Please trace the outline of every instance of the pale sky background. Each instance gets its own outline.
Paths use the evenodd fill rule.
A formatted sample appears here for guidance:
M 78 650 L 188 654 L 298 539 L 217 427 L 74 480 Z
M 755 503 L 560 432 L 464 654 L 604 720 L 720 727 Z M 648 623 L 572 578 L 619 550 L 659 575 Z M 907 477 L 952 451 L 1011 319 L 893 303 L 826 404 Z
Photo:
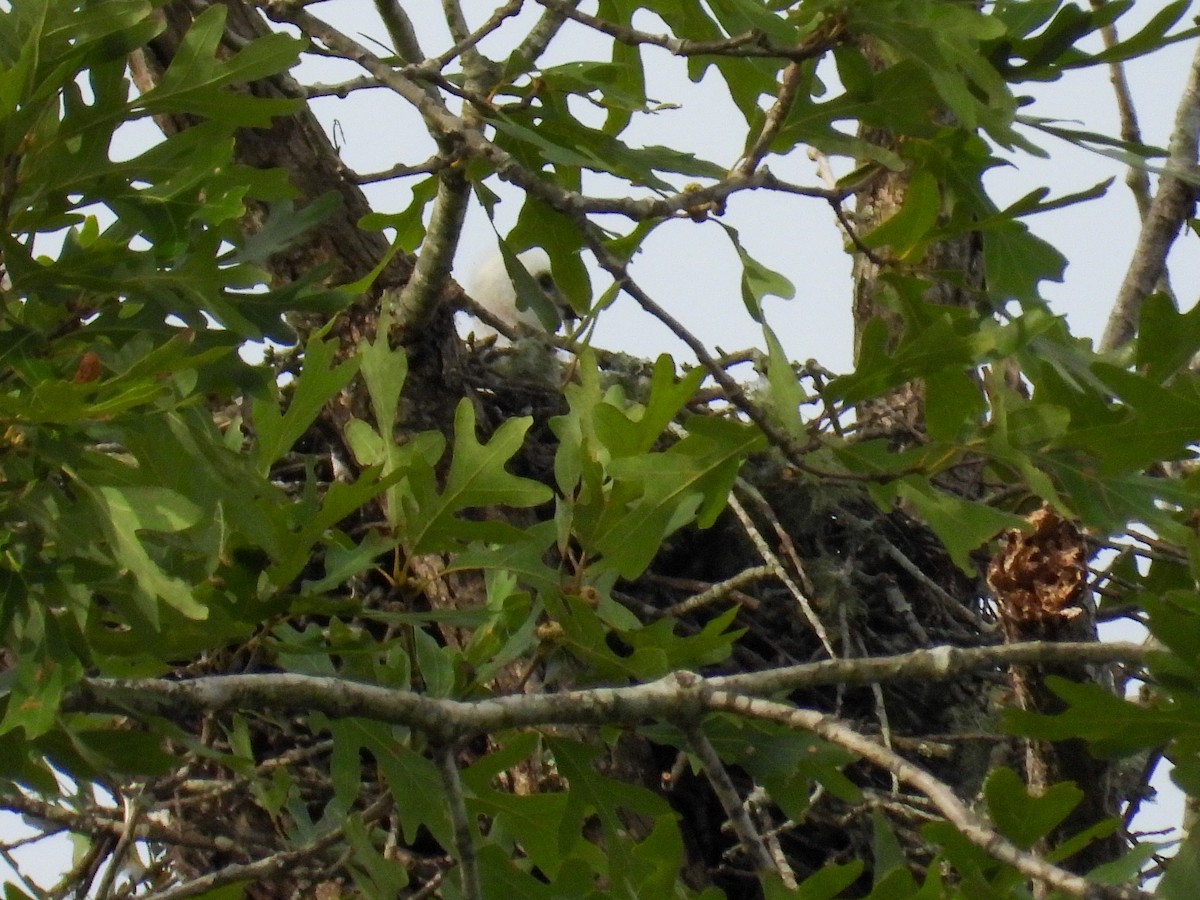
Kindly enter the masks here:
M 1119 163 L 1031 133 L 1051 158 L 1013 157 L 1014 168 L 995 169 L 987 182 L 999 207 L 1044 184 L 1056 195 L 1076 192 L 1114 175 L 1117 180 L 1103 199 L 1027 220 L 1035 232 L 1057 247 L 1069 260 L 1064 283 L 1043 285 L 1054 309 L 1067 315 L 1074 333 L 1099 339 L 1137 234 L 1137 214 Z M 797 288 L 794 301 L 768 300 L 765 313 L 793 359 L 815 358 L 831 370 L 846 371 L 851 366 L 850 262 L 829 209 L 823 201 L 742 193 L 730 200 L 725 220 L 738 229 L 749 253 L 789 278 Z M 632 269 L 642 286 L 707 344 L 729 351 L 762 344 L 761 332 L 741 306 L 737 256 L 720 226 L 684 219 L 658 227 Z M 711 74 L 700 86 L 689 82 L 682 62 L 655 48 L 645 50 L 649 95 L 660 102 L 682 103 L 684 108 L 639 117 L 624 138 L 628 143 L 664 144 L 730 167 L 741 152 L 745 124 Z M 339 142 L 345 162 L 360 172 L 380 171 L 399 161 L 420 162 L 433 148 L 416 113 L 385 91 L 363 91 L 346 100 L 322 99 L 314 107 Z M 1189 41 L 1126 66 L 1146 143 L 1166 146 L 1177 101 L 1195 46 Z M 1038 99 L 1033 113 L 1072 121 L 1089 130 L 1116 136 L 1119 126 L 1106 69 L 1072 73 L 1055 83 L 1023 86 Z M 688 360 L 687 350 L 624 296 L 601 318 L 595 344 L 651 358 L 664 351 Z M 332 0 L 308 8 L 362 43 L 385 38 L 368 2 Z M 1171 259 L 1171 277 L 1182 307 L 1191 308 L 1200 289 L 1200 257 L 1195 236 L 1187 234 L 1177 244 Z M 454 271 L 460 282 L 495 249 L 494 236 L 478 207 L 470 215 Z M 607 60 L 606 44 L 582 27 L 569 22 L 542 65 L 583 58 Z M 55 837 L 17 852 L 45 886 L 68 865 L 71 851 L 65 839 Z M 438 0 L 406 2 L 426 52 L 436 54 L 449 46 Z M 528 28 L 538 7 L 533 2 L 480 47 L 496 57 Z M 305 82 L 336 82 L 359 74 L 352 65 L 310 57 L 298 75 Z M 767 158 L 773 172 L 798 183 L 820 184 L 815 165 L 801 152 L 786 160 Z M 410 196 L 403 180 L 369 186 L 366 190 L 376 208 L 386 213 L 404 209 Z M 1168 790 L 1139 823 L 1145 829 L 1178 821 L 1182 801 L 1177 791 Z M 520 195 L 492 182 L 504 198 L 498 213 L 502 233 L 514 222 Z M 1142 0 L 1120 28 L 1124 37 L 1166 4 Z M 7 840 L 26 830 L 14 816 L 0 813 L 0 834 Z M 144 123 L 125 135 L 126 148 L 144 147 L 151 135 Z M 494 4 L 468 2 L 473 25 L 484 21 Z M 620 189 L 595 177 L 584 183 L 588 194 Z M 645 15 L 634 23 L 647 31 L 665 31 L 653 17 Z M 593 274 L 596 294 L 607 285 Z M 12 877 L 0 861 L 0 877 Z

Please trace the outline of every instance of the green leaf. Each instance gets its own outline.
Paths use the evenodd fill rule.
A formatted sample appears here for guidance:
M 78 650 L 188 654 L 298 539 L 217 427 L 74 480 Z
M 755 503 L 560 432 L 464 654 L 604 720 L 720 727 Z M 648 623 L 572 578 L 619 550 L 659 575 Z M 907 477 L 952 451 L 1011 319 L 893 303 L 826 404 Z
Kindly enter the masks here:
M 872 814 L 874 874 L 877 885 L 887 875 L 896 870 L 908 870 L 907 859 L 897 838 L 884 815 L 876 809 Z
M 409 875 L 407 867 L 404 863 L 387 857 L 371 842 L 371 836 L 358 815 L 347 816 L 344 825 L 347 844 L 353 852 L 353 872 L 356 886 L 368 896 L 381 896 L 394 895 L 396 891 L 409 886 Z M 240 900 L 241 894 L 229 900 Z
M 295 504 L 286 511 L 291 519 L 286 540 L 281 541 L 276 564 L 267 571 L 271 584 L 281 588 L 298 575 L 309 562 L 314 546 L 326 536 L 326 532 L 395 484 L 406 474 L 402 471 L 396 471 L 384 476 L 380 468 L 368 468 L 352 483 L 339 481 L 331 484 L 318 505 L 313 497 L 308 503 Z
M 1081 423 L 1059 442 L 1066 447 L 1087 448 L 1100 464 L 1102 475 L 1114 475 L 1140 470 L 1158 461 L 1187 458 L 1193 455 L 1190 446 L 1200 439 L 1200 378 L 1190 375 L 1167 386 L 1162 386 L 1143 376 L 1106 363 L 1096 362 L 1092 370 L 1124 403 L 1108 420 L 1094 424 Z
M 1161 900 L 1190 900 L 1200 879 L 1200 838 L 1194 833 L 1190 833 L 1187 838 L 1180 846 L 1168 864 L 1166 872 L 1155 890 L 1155 897 Z
M 1028 849 L 1062 823 L 1083 797 L 1083 792 L 1072 783 L 1053 784 L 1037 795 L 1031 793 L 1017 775 L 1010 769 L 1002 767 L 990 771 L 984 790 L 992 820 L 1000 833 L 1024 849 Z
M 688 176 L 721 179 L 726 173 L 723 167 L 685 152 L 658 145 L 634 148 L 601 130 L 589 128 L 573 118 L 564 103 L 549 103 L 540 110 L 541 114 L 535 120 L 527 113 L 493 113 L 487 121 L 497 130 L 497 143 L 514 154 L 539 160 L 536 169 L 549 162 L 568 171 L 580 168 L 605 173 L 629 182 L 663 192 L 673 192 L 677 189 L 655 173 L 661 171 Z
M 1140 315 L 1136 347 L 1136 367 L 1149 378 L 1161 384 L 1190 362 L 1200 346 L 1200 303 L 1186 313 L 1179 313 L 1170 297 L 1161 293 L 1153 293 L 1144 300 Z
M 786 896 L 798 900 L 831 900 L 839 896 L 859 878 L 864 867 L 863 860 L 855 860 L 845 864 L 829 863 L 799 884 L 796 891 L 780 895 L 781 898 Z
M 599 821 L 603 832 L 604 848 L 608 854 L 608 875 L 614 884 L 626 883 L 626 871 L 634 862 L 624 824 L 623 811 L 650 817 L 674 816 L 663 799 L 644 788 L 600 775 L 593 766 L 601 748 L 547 735 L 546 742 L 556 766 L 571 787 L 567 794 L 567 802 L 558 831 L 560 852 L 576 844 L 588 818 L 594 815 Z M 682 845 L 676 843 L 674 858 L 668 861 L 677 867 L 682 855 Z
M 191 586 L 185 581 L 167 572 L 152 558 L 140 533 L 149 530 L 176 531 L 195 523 L 200 510 L 185 498 L 169 490 L 151 488 L 119 487 L 111 485 L 91 485 L 76 480 L 77 489 L 92 501 L 97 526 L 106 539 L 114 559 L 132 578 L 137 589 L 134 595 L 138 610 L 153 627 L 159 622 L 159 601 L 192 619 L 204 619 L 207 614 L 206 607 L 196 599 Z
M 795 371 L 774 331 L 764 322 L 763 329 L 768 349 L 768 355 L 766 375 L 769 391 L 771 416 L 787 433 L 796 438 L 803 437 L 804 424 L 799 410 L 807 398 Z
M 602 851 L 578 835 L 564 846 L 562 826 L 569 798 L 566 793 L 517 796 L 507 793 L 490 790 L 470 799 L 467 807 L 475 814 L 486 815 L 492 819 L 495 828 L 494 837 L 498 843 L 511 841 L 523 851 L 545 876 L 552 881 L 557 878 L 561 866 L 569 858 L 586 860 L 597 872 L 604 872 Z
M 688 423 L 689 435 L 663 453 L 651 453 L 613 460 L 608 468 L 615 485 L 593 530 L 580 536 L 604 555 L 607 562 L 625 578 L 633 578 L 640 574 L 655 556 L 664 538 L 695 519 L 702 528 L 711 524 L 723 508 L 731 486 L 747 455 L 763 446 L 764 440 L 758 430 L 727 420 L 696 417 Z
M 1065 208 L 1105 196 L 1114 179 L 1108 178 L 1089 188 L 1043 202 L 1050 192 L 1049 188 L 1038 188 L 1023 197 L 1002 211 L 1001 218 L 1016 218 Z
M 737 252 L 743 268 L 741 282 L 741 291 L 743 302 L 748 312 L 756 322 L 762 323 L 762 301 L 769 296 L 776 296 L 786 300 L 792 299 L 795 294 L 795 289 L 791 282 L 781 274 L 770 269 L 749 255 L 741 243 L 738 231 L 723 222 L 719 222 Z
M 293 66 L 306 43 L 282 33 L 275 32 L 259 37 L 228 58 L 218 54 L 227 12 L 221 5 L 204 9 L 194 20 L 167 70 L 152 89 L 139 98 L 137 108 L 145 114 L 176 113 L 183 112 L 204 115 L 237 127 L 268 127 L 273 117 L 294 113 L 300 104 L 300 100 L 263 98 L 221 90 L 235 84 L 242 84 L 276 74 Z
M 454 661 L 452 657 L 457 655 L 449 648 L 441 646 L 425 630 L 417 628 L 412 633 L 416 656 L 417 669 L 424 684 L 425 692 L 428 696 L 440 698 L 452 696 L 455 685 Z
M 655 362 L 651 376 L 648 397 L 640 408 L 636 406 L 623 410 L 609 403 L 596 402 L 593 407 L 596 437 L 615 459 L 646 453 L 661 439 L 668 425 L 692 397 L 705 375 L 704 369 L 696 367 L 677 380 L 675 365 L 670 356 L 662 353 Z
M 417 753 L 399 740 L 391 727 L 383 723 L 357 719 L 327 720 L 319 719 L 330 732 L 334 740 L 335 751 L 356 762 L 360 751 L 368 752 L 380 768 L 393 797 L 404 840 L 410 843 L 417 839 L 418 829 L 427 828 L 444 847 L 453 847 L 453 841 L 444 788 L 439 774 L 433 762 Z M 357 793 L 362 784 L 347 784 L 346 788 Z
M 1067 704 L 1067 711 L 1053 716 L 1040 715 L 1011 708 L 1005 711 L 1003 723 L 1006 730 L 1024 736 L 1053 741 L 1080 738 L 1086 740 L 1093 755 L 1105 758 L 1124 756 L 1145 748 L 1160 746 L 1165 743 L 1184 726 L 1188 719 L 1179 712 L 1142 707 L 1113 695 L 1098 685 L 1074 683 L 1051 675 L 1047 683 Z
M 1032 234 L 1024 224 L 1010 220 L 996 219 L 978 226 L 983 235 L 984 261 L 987 273 L 989 294 L 1001 302 L 1010 298 L 1031 302 L 1040 299 L 1039 284 L 1042 280 L 1062 282 L 1067 262 L 1060 252 L 1048 243 Z
M 465 509 L 495 506 L 528 507 L 547 502 L 552 496 L 550 489 L 540 483 L 508 473 L 504 467 L 519 450 L 532 419 L 528 417 L 510 418 L 500 426 L 487 444 L 480 443 L 475 435 L 476 425 L 474 407 L 469 399 L 463 398 L 458 405 L 455 417 L 455 435 L 452 459 L 444 488 L 440 494 L 429 477 L 411 479 L 412 497 L 408 499 L 406 507 L 407 542 L 412 555 L 456 547 L 478 530 L 457 519 L 456 515 Z
M 1108 64 L 1125 61 L 1160 49 L 1172 43 L 1193 37 L 1199 32 L 1195 26 L 1168 38 L 1167 33 L 1186 13 L 1190 4 L 1185 0 L 1174 0 L 1163 7 L 1147 22 L 1139 32 L 1104 49 L 1087 60 L 1087 64 Z
M 946 368 L 925 377 L 925 399 L 924 406 L 927 432 L 932 439 L 953 442 L 969 439 L 977 430 L 985 415 L 985 401 L 976 379 L 964 369 Z
M 539 592 L 555 592 L 559 590 L 561 577 L 559 572 L 545 563 L 546 553 L 554 543 L 556 531 L 554 522 L 542 522 L 529 528 L 498 546 L 473 545 L 456 556 L 446 571 L 454 571 L 474 569 L 497 570 L 515 575 L 520 582 Z
M 943 543 L 952 561 L 966 573 L 974 573 L 975 567 L 970 554 L 980 546 L 1006 529 L 1022 527 L 1025 523 L 1023 518 L 974 501 L 967 500 L 937 489 L 925 478 L 915 475 L 911 475 L 872 489 L 873 496 L 886 508 L 893 497 L 909 502 Z
M 283 457 L 310 426 L 326 403 L 347 385 L 359 369 L 362 360 L 355 357 L 333 365 L 337 354 L 336 342 L 322 340 L 322 335 L 318 333 L 311 338 L 305 348 L 305 365 L 294 385 L 286 412 L 280 414 L 275 397 L 254 398 L 253 413 L 257 438 L 255 454 L 260 470 L 265 473 L 271 464 Z
M 923 256 L 942 208 L 941 192 L 936 177 L 930 172 L 918 169 L 912 173 L 907 183 L 903 202 L 900 209 L 888 219 L 866 234 L 861 236 L 862 243 L 871 248 L 890 247 L 892 256 L 900 260 L 919 259 Z

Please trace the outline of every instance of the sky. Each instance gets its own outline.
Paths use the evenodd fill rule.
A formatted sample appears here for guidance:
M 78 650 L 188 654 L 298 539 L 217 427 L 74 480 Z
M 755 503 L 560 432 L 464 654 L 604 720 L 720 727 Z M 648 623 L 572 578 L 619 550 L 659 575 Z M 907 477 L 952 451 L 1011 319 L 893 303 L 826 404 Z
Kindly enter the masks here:
M 1098 338 L 1131 253 L 1138 218 L 1119 163 L 1038 134 L 1034 140 L 1050 154 L 1045 161 L 1022 153 L 988 175 L 988 186 L 1000 207 L 1045 184 L 1057 195 L 1081 190 L 1109 178 L 1117 179 L 1103 199 L 1027 219 L 1031 228 L 1060 249 L 1070 262 L 1063 283 L 1043 285 L 1053 308 L 1067 315 L 1075 333 Z M 797 288 L 794 300 L 768 299 L 765 313 L 793 359 L 815 358 L 829 369 L 843 371 L 851 368 L 852 330 L 848 301 L 850 261 L 828 206 L 821 200 L 756 194 L 736 194 L 724 218 L 739 229 L 744 245 L 753 256 L 785 275 Z M 706 343 L 729 351 L 762 344 L 761 330 L 746 314 L 740 300 L 737 256 L 719 224 L 678 219 L 658 227 L 633 263 L 634 278 Z M 742 151 L 742 121 L 712 73 L 699 86 L 687 80 L 681 63 L 655 47 L 644 50 L 651 98 L 680 107 L 637 117 L 624 139 L 633 144 L 664 144 L 730 167 Z M 337 118 L 345 162 L 360 172 L 384 170 L 399 159 L 420 160 L 433 146 L 407 149 L 424 130 L 415 114 L 375 90 L 343 100 L 318 100 L 315 109 L 328 121 Z M 1178 96 L 1193 47 L 1186 42 L 1127 66 L 1146 142 L 1166 145 Z M 1025 87 L 1037 97 L 1036 113 L 1114 136 L 1119 124 L 1105 69 L 1071 73 L 1057 82 Z M 665 351 L 689 360 L 687 350 L 625 297 L 601 316 L 595 340 L 598 345 L 649 357 Z M 468 220 L 454 271 L 461 282 L 495 250 L 492 225 L 477 207 Z M 569 22 L 545 59 L 545 66 L 585 57 L 607 59 L 606 46 L 585 27 Z M 406 3 L 427 52 L 438 52 L 447 44 L 438 1 Z M 1172 271 L 1182 303 L 1190 307 L 1200 279 L 1200 259 L 1191 240 L 1173 254 Z M 354 37 L 372 28 L 362 9 L 343 1 L 312 7 Z M 816 164 L 799 152 L 788 159 L 768 158 L 771 171 L 801 183 L 820 185 Z M 498 57 L 527 29 L 533 13 L 522 13 L 480 46 Z M 407 205 L 408 192 L 402 183 L 386 182 L 366 189 L 378 209 L 396 211 Z M 497 227 L 503 232 L 513 223 L 520 199 L 516 191 L 501 185 Z M 1163 5 L 1143 1 L 1129 14 L 1130 23 L 1141 24 Z M 318 60 L 305 78 L 334 82 L 325 60 Z M 614 190 L 599 176 L 584 183 L 589 194 Z M 653 16 L 645 15 L 634 23 L 648 31 L 664 31 Z M 607 284 L 597 276 L 596 294 Z
M 1078 191 L 1111 177 L 1116 179 L 1105 198 L 1029 219 L 1030 228 L 1056 246 L 1069 260 L 1064 283 L 1043 285 L 1052 308 L 1066 315 L 1074 333 L 1099 339 L 1136 239 L 1137 217 L 1119 162 L 1040 137 L 1049 159 L 1020 155 L 990 175 L 988 185 L 1000 207 L 1044 184 L 1057 195 Z M 838 372 L 851 368 L 850 262 L 830 211 L 824 201 L 741 194 L 731 200 L 727 214 L 751 254 L 790 279 L 797 291 L 794 300 L 769 299 L 765 314 L 793 359 L 813 359 Z M 737 256 L 719 225 L 682 219 L 656 229 L 633 265 L 633 274 L 649 293 L 708 344 L 726 351 L 762 345 L 761 331 L 745 312 L 739 296 Z M 683 67 L 661 50 L 646 51 L 650 96 L 682 106 L 639 118 L 625 139 L 631 143 L 666 144 L 730 167 L 741 153 L 742 121 L 714 79 L 694 85 L 683 76 Z M 315 110 L 338 141 L 346 164 L 361 172 L 380 171 L 399 161 L 419 162 L 433 151 L 418 116 L 381 90 L 315 102 Z M 1190 41 L 1126 66 L 1146 142 L 1165 146 L 1194 46 Z M 1119 127 L 1106 71 L 1075 72 L 1054 83 L 1036 86 L 1037 114 L 1074 122 L 1087 129 L 1115 135 Z M 601 317 L 594 344 L 649 358 L 668 351 L 682 361 L 691 358 L 683 346 L 624 297 Z M 369 45 L 382 35 L 368 2 L 337 0 L 310 5 L 309 10 Z M 466 282 L 472 269 L 496 251 L 492 225 L 477 207 L 469 217 L 455 267 L 456 278 Z M 1200 290 L 1200 258 L 1194 234 L 1179 240 L 1171 259 L 1171 276 L 1182 307 L 1191 308 Z M 583 58 L 606 59 L 605 46 L 579 25 L 568 24 L 544 64 Z M 406 3 L 427 52 L 436 53 L 448 46 L 438 0 L 414 0 Z M 61 871 L 70 851 L 60 838 L 21 853 L 46 879 Z M 377 210 L 403 210 L 410 196 L 402 181 L 371 185 L 366 190 Z M 337 81 L 359 74 L 351 67 L 321 58 L 307 61 L 300 73 L 301 81 Z M 803 183 L 820 184 L 815 163 L 800 154 L 789 160 L 768 159 L 773 172 Z M 1182 802 L 1178 792 L 1165 791 L 1159 805 L 1142 821 L 1145 828 L 1177 821 Z M 481 46 L 485 53 L 499 53 L 512 34 L 521 35 L 534 17 L 524 12 Z M 497 227 L 505 232 L 514 219 L 520 199 L 513 190 L 502 188 Z M 145 125 L 129 129 L 117 154 L 142 148 L 152 139 Z M 1164 4 L 1142 0 L 1128 18 L 1133 24 L 1146 20 Z M 0 833 L 8 838 L 21 827 L 13 818 L 0 816 Z M 584 189 L 596 193 L 613 188 L 594 178 Z M 493 3 L 469 5 L 481 22 Z M 661 31 L 651 16 L 635 23 L 646 30 Z M 596 275 L 597 293 L 606 284 Z

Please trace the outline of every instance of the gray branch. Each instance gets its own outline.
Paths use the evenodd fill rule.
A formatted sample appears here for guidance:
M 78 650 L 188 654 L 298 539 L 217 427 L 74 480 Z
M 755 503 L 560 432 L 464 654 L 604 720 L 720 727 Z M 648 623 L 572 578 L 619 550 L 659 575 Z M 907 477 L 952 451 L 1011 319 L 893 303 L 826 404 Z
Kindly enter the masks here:
M 1128 343 L 1136 333 L 1137 323 L 1144 301 L 1154 290 L 1166 271 L 1166 260 L 1175 239 L 1184 223 L 1194 212 L 1198 179 L 1197 157 L 1200 140 L 1200 47 L 1193 58 L 1186 85 L 1177 109 L 1175 124 L 1168 148 L 1168 159 L 1158 182 L 1158 189 L 1146 213 L 1133 257 L 1120 289 L 1100 344 L 1101 352 L 1113 351 Z
M 558 724 L 598 725 L 635 723 L 649 717 L 675 719 L 697 714 L 699 688 L 765 695 L 830 684 L 858 685 L 897 680 L 945 680 L 973 671 L 1014 665 L 1140 663 L 1151 648 L 1138 643 L 1085 643 L 1027 642 L 980 648 L 939 647 L 888 657 L 831 660 L 764 671 L 706 678 L 689 673 L 673 673 L 653 682 L 617 688 L 598 688 L 541 695 L 513 695 L 461 702 L 329 677 L 279 673 L 203 677 L 190 680 L 85 678 L 64 698 L 63 711 L 129 713 L 176 716 L 183 710 L 211 712 L 239 708 L 316 711 L 335 717 L 360 717 L 418 728 L 435 740 L 449 742 L 462 737 L 512 728 Z
M 793 708 L 781 703 L 719 691 L 707 696 L 708 707 L 811 731 L 828 741 L 850 750 L 869 762 L 889 772 L 925 795 L 945 818 L 964 836 L 991 856 L 1041 883 L 1083 900 L 1149 900 L 1152 895 L 1131 887 L 1105 885 L 1071 873 L 1015 845 L 965 805 L 948 785 L 874 740 L 860 734 L 833 717 L 818 711 Z

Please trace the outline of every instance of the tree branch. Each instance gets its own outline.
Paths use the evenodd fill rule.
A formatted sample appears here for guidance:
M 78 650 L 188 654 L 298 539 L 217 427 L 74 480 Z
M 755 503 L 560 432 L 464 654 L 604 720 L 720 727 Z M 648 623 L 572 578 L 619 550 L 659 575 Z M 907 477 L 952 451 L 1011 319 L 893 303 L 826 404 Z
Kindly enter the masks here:
M 722 760 L 699 724 L 693 724 L 685 729 L 688 745 L 700 760 L 708 780 L 744 850 L 753 862 L 755 869 L 759 871 L 777 871 L 781 877 L 786 877 L 784 870 L 780 870 L 753 822 Z
M 437 766 L 447 793 L 448 809 L 452 824 L 455 846 L 458 852 L 463 896 L 466 900 L 483 900 L 482 884 L 461 780 L 452 745 L 448 744 L 436 750 L 435 757 Z
M 746 534 L 760 556 L 776 577 L 787 589 L 800 608 L 805 619 L 813 630 L 829 657 L 835 658 L 837 654 L 829 637 L 826 628 L 813 607 L 811 600 L 790 575 L 777 555 L 772 550 L 735 495 L 731 493 L 728 498 L 728 506 L 734 513 Z M 801 577 L 805 577 L 803 568 L 797 568 Z
M 545 13 L 539 20 L 514 52 L 514 56 L 522 60 L 526 66 L 532 66 L 545 51 L 549 44 L 561 29 L 566 20 L 566 16 L 562 11 L 547 9 Z M 563 4 L 573 10 L 579 5 L 580 0 L 563 0 Z
M 439 98 L 428 96 L 419 80 L 422 70 L 394 69 L 361 45 L 302 9 L 296 9 L 278 0 L 260 0 L 266 13 L 275 21 L 289 23 L 361 67 L 416 108 L 422 116 L 435 139 L 451 139 L 457 150 L 487 163 L 501 179 L 511 182 L 558 211 L 572 218 L 592 214 L 616 214 L 637 222 L 685 214 L 694 208 L 708 205 L 719 206 L 732 194 L 745 190 L 764 189 L 840 202 L 859 189 L 858 183 L 838 189 L 792 184 L 779 179 L 763 167 L 750 176 L 732 172 L 715 184 L 696 190 L 686 190 L 664 197 L 631 198 L 594 197 L 563 189 L 521 165 L 514 156 L 489 140 L 460 117 L 449 111 Z
M 1020 848 L 992 828 L 989 824 L 974 813 L 957 797 L 951 787 L 877 742 L 858 733 L 834 718 L 818 711 L 799 709 L 775 702 L 721 691 L 706 694 L 705 703 L 711 708 L 812 731 L 826 740 L 850 750 L 920 791 L 932 801 L 942 815 L 973 843 L 995 859 L 1013 867 L 1030 877 L 1073 896 L 1090 900 L 1109 897 L 1113 900 L 1150 900 L 1151 895 L 1135 888 L 1104 885 L 1070 873 Z
M 679 617 L 717 602 L 729 596 L 744 586 L 762 580 L 774 577 L 775 569 L 768 565 L 745 568 L 733 576 L 662 610 L 655 609 L 658 618 Z
M 211 712 L 245 707 L 287 710 L 318 710 L 336 718 L 356 716 L 419 728 L 435 740 L 449 741 L 459 737 L 517 727 L 563 724 L 598 725 L 636 722 L 648 717 L 678 718 L 696 711 L 691 688 L 700 683 L 712 689 L 766 695 L 829 684 L 859 685 L 905 679 L 940 681 L 980 669 L 1061 662 L 1084 664 L 1140 663 L 1152 648 L 1132 643 L 1066 643 L 1034 641 L 983 648 L 939 647 L 886 657 L 830 660 L 764 671 L 706 678 L 688 673 L 674 673 L 649 683 L 617 688 L 597 688 L 540 695 L 510 695 L 470 701 L 443 699 L 330 677 L 279 673 L 201 677 L 189 680 L 88 678 L 72 688 L 62 704 L 63 711 L 155 715 L 189 710 Z
M 418 38 L 410 17 L 397 0 L 375 0 L 375 8 L 384 24 L 399 58 L 406 63 L 414 64 L 424 59 L 425 55 L 420 46 Z
M 562 0 L 536 0 L 544 7 L 631 46 L 650 45 L 662 48 L 676 56 L 682 57 L 715 55 L 786 59 L 798 62 L 817 57 L 841 43 L 845 36 L 841 20 L 833 17 L 828 26 L 811 34 L 797 45 L 781 45 L 773 43 L 761 32 L 751 30 L 728 38 L 706 41 L 682 39 L 667 35 L 649 33 L 577 11 L 576 4 Z
M 1142 139 L 1135 106 L 1123 63 L 1118 60 L 1108 63 L 1110 79 L 1114 90 L 1120 125 L 1121 140 L 1131 143 L 1141 143 Z M 1137 166 L 1128 166 L 1126 182 L 1133 195 L 1141 220 L 1145 221 L 1151 203 L 1149 179 L 1145 169 Z M 1110 49 L 1118 43 L 1118 35 L 1115 26 L 1110 23 L 1100 27 L 1100 34 L 1105 48 Z M 1093 10 L 1099 10 L 1108 4 L 1109 0 L 1089 0 Z
M 1134 337 L 1143 302 L 1153 291 L 1166 270 L 1166 259 L 1182 225 L 1194 212 L 1197 190 L 1197 155 L 1200 142 L 1200 47 L 1193 58 L 1187 81 L 1176 114 L 1175 126 L 1168 147 L 1168 158 L 1158 182 L 1158 189 L 1147 211 L 1133 257 L 1117 296 L 1099 347 L 1102 353 L 1120 348 Z

